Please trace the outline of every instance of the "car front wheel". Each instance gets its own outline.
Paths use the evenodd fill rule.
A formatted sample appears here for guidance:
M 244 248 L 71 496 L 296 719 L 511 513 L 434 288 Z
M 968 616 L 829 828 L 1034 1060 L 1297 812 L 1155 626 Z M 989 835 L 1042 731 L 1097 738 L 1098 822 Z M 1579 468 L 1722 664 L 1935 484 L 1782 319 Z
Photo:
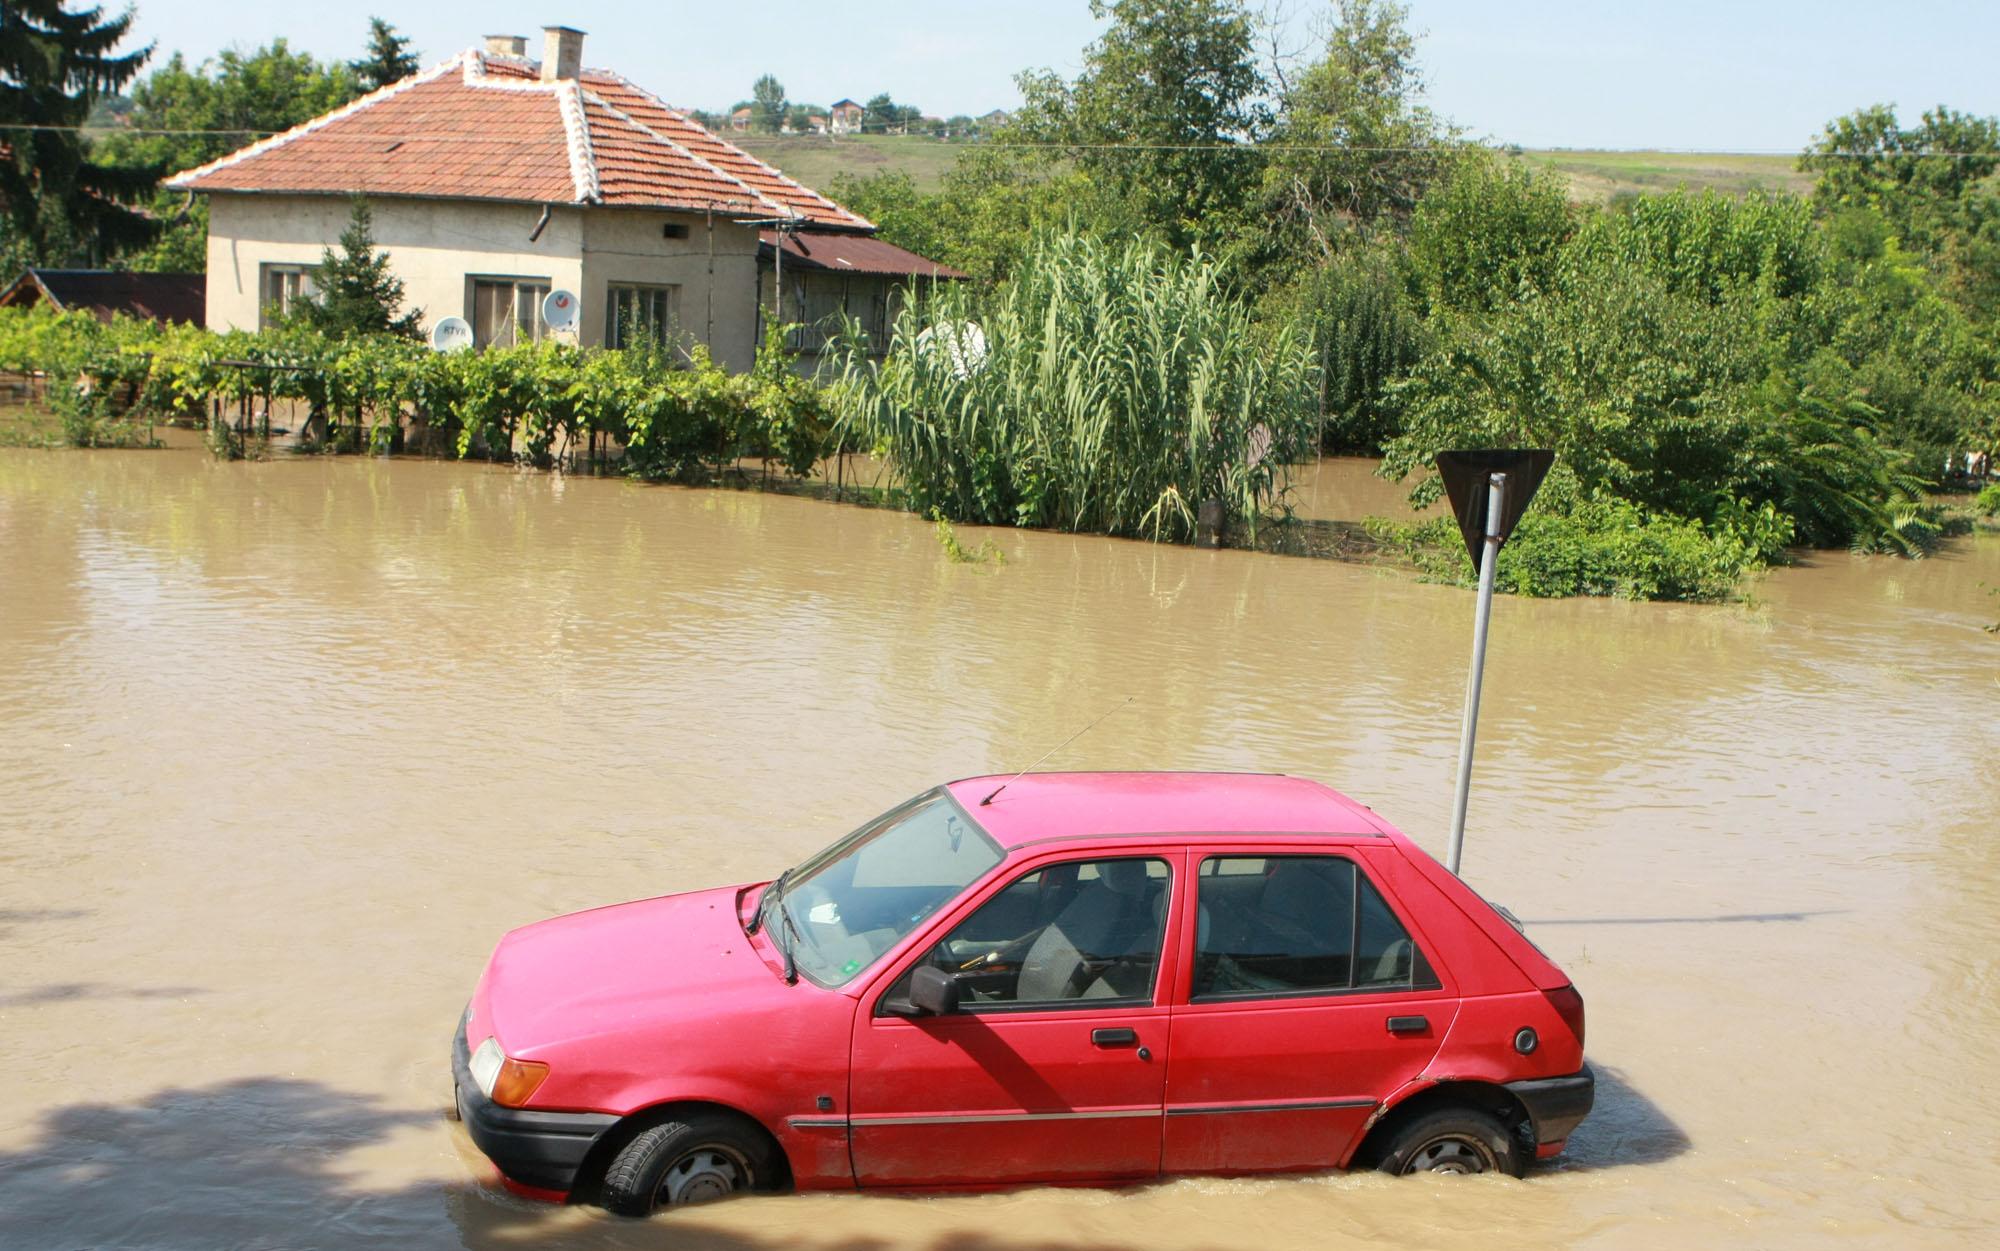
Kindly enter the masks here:
M 605 1208 L 624 1216 L 645 1216 L 663 1208 L 692 1205 L 771 1185 L 776 1174 L 769 1147 L 753 1129 L 724 1114 L 694 1113 L 647 1128 L 620 1149 L 606 1169 L 600 1196 Z
M 1396 1132 L 1379 1161 L 1379 1170 L 1398 1175 L 1421 1173 L 1472 1174 L 1496 1172 L 1521 1178 L 1526 1168 L 1526 1153 L 1521 1143 L 1496 1116 L 1471 1108 L 1445 1108 L 1418 1116 Z

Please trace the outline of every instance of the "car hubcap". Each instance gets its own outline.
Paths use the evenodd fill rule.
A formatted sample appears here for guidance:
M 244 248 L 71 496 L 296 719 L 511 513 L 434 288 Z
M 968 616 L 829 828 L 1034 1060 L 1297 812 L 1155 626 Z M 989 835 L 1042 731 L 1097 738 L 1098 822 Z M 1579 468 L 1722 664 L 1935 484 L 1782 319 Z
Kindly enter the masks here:
M 665 1206 L 684 1206 L 722 1198 L 746 1186 L 749 1176 L 747 1167 L 731 1154 L 714 1147 L 702 1147 L 688 1153 L 667 1170 L 660 1187 L 659 1198 Z
M 1453 1136 L 1436 1139 L 1419 1148 L 1413 1155 L 1403 1171 L 1406 1175 L 1425 1171 L 1456 1174 L 1477 1174 L 1489 1171 L 1493 1165 L 1489 1154 L 1482 1145 L 1467 1139 Z

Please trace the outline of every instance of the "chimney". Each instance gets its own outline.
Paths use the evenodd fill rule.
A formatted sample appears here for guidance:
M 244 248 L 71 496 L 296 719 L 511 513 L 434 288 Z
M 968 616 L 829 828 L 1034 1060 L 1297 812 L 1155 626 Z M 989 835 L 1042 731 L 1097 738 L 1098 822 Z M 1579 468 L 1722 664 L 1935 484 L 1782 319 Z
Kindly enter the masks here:
M 574 80 L 580 76 L 582 46 L 585 32 L 564 26 L 544 27 L 545 47 L 540 76 L 543 81 Z
M 485 40 L 485 51 L 488 55 L 521 58 L 526 58 L 527 40 L 524 36 L 512 35 L 486 35 Z

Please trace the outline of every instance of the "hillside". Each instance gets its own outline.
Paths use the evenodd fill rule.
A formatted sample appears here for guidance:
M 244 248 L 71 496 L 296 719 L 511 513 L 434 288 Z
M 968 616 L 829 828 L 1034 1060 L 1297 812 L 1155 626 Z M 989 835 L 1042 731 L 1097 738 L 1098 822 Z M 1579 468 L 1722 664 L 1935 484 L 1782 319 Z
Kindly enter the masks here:
M 1524 150 L 1522 158 L 1568 174 L 1573 198 L 1580 201 L 1604 201 L 1624 192 L 1666 191 L 1681 185 L 1738 195 L 1757 190 L 1807 193 L 1813 185 L 1813 175 L 1796 171 L 1796 158 L 1788 155 L 1581 150 Z
M 1795 157 L 1781 155 L 1563 149 L 1523 151 L 1522 158 L 1566 173 L 1570 179 L 1574 199 L 1600 203 L 1620 193 L 1668 190 L 1680 185 L 1735 194 L 1756 190 L 1804 192 L 1811 188 L 1812 176 L 1795 171 Z M 823 189 L 841 172 L 861 176 L 887 170 L 908 172 L 922 191 L 936 191 L 962 146 L 921 136 L 758 136 L 730 134 L 730 140 L 806 185 Z

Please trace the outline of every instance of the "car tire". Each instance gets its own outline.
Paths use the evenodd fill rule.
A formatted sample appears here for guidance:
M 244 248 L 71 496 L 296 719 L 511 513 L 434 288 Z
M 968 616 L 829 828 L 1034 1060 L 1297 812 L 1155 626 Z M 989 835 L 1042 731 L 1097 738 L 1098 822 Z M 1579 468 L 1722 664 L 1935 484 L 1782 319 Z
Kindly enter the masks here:
M 600 1191 L 602 1206 L 617 1214 L 642 1218 L 660 1209 L 710 1201 L 746 1191 L 771 1188 L 778 1175 L 770 1144 L 756 1128 L 724 1113 L 691 1113 L 650 1127 L 637 1134 L 615 1154 L 606 1169 Z
M 1380 1171 L 1398 1175 L 1427 1172 L 1450 1173 L 1499 1173 L 1518 1178 L 1525 1174 L 1528 1154 L 1520 1140 L 1494 1115 L 1471 1107 L 1441 1108 L 1418 1116 L 1399 1128 L 1387 1143 L 1376 1165 Z

